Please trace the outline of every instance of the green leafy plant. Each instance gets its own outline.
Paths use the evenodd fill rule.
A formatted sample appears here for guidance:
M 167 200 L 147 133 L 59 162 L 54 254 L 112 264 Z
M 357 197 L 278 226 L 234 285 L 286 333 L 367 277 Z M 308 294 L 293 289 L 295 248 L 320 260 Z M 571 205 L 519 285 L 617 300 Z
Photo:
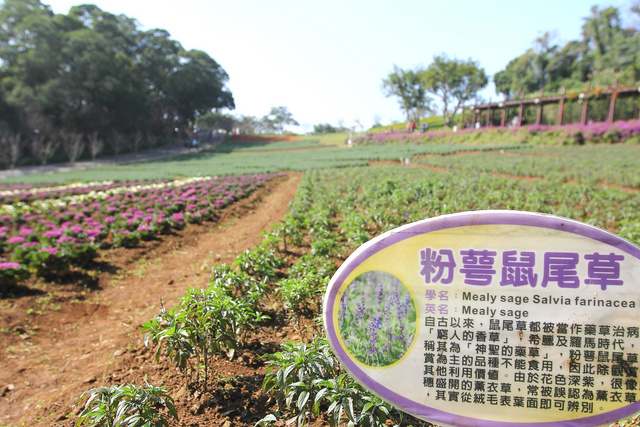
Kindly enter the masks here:
M 264 246 L 259 246 L 251 250 L 246 250 L 235 259 L 235 263 L 241 271 L 251 275 L 264 282 L 270 282 L 278 279 L 277 270 L 285 264 L 276 254 L 274 250 Z
M 167 393 L 165 388 L 147 384 L 144 388 L 129 384 L 124 384 L 92 389 L 83 393 L 75 404 L 81 403 L 88 395 L 88 399 L 75 425 L 116 427 L 120 426 L 137 427 L 152 427 L 169 426 L 168 416 L 159 411 L 164 408 L 172 418 L 178 420 L 177 412 L 174 406 L 173 398 Z
M 325 413 L 331 426 L 346 424 L 352 426 L 385 426 L 388 419 L 394 417 L 402 419 L 402 415 L 380 399 L 365 390 L 347 374 L 343 372 L 326 339 L 317 338 L 310 343 L 287 343 L 282 345 L 281 352 L 265 356 L 268 365 L 263 384 L 263 390 L 276 398 L 280 411 L 294 416 L 290 421 L 296 421 L 299 426 L 308 425 L 311 419 L 319 417 L 321 413 Z M 257 424 L 264 425 L 277 420 L 276 414 L 269 414 Z
M 160 358 L 162 354 L 171 359 L 178 368 L 187 375 L 187 379 L 191 380 L 191 372 L 196 371 L 196 383 L 199 383 L 201 375 L 204 381 L 203 385 L 206 390 L 212 357 L 226 356 L 233 359 L 236 350 L 242 343 L 247 330 L 256 326 L 267 317 L 256 309 L 257 291 L 246 286 L 244 295 L 238 289 L 239 284 L 256 283 L 245 279 L 241 273 L 232 274 L 227 265 L 221 269 L 228 274 L 218 275 L 207 289 L 190 288 L 173 310 L 166 311 L 162 305 L 158 315 L 143 324 L 142 333 L 146 332 L 145 345 L 151 343 L 157 347 L 156 358 Z

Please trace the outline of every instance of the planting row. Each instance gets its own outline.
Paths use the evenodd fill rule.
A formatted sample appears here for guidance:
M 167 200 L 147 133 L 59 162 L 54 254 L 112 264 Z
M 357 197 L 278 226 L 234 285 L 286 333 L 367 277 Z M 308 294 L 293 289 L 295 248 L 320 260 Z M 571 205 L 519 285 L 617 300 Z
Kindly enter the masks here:
M 494 152 L 463 156 L 452 156 L 426 157 L 415 160 L 417 163 L 431 166 L 450 168 L 472 172 L 502 173 L 520 176 L 537 177 L 564 182 L 572 181 L 592 185 L 605 183 L 611 185 L 640 188 L 640 166 L 636 160 L 640 157 L 640 145 L 591 145 L 589 146 L 527 147 L 514 151 Z
M 86 267 L 97 255 L 97 250 L 102 247 L 132 247 L 142 240 L 149 240 L 158 235 L 182 228 L 188 223 L 198 223 L 212 218 L 218 210 L 246 196 L 276 175 L 272 174 L 197 178 L 174 181 L 118 186 L 108 183 L 99 188 L 95 185 L 91 185 L 75 194 L 77 188 L 61 196 L 62 189 L 50 190 L 59 197 L 52 199 L 37 198 L 28 203 L 20 202 L 0 205 L 0 283 L 7 284 L 19 283 L 34 273 L 50 279 L 66 275 L 72 267 Z M 34 195 L 51 194 L 48 189 L 44 192 L 33 192 Z
M 640 121 L 635 119 L 630 121 L 619 121 L 611 123 L 596 122 L 582 125 L 578 123 L 560 126 L 533 125 L 518 127 L 499 127 L 462 129 L 457 132 L 437 131 L 424 133 L 414 132 L 400 132 L 392 131 L 368 134 L 355 139 L 356 144 L 365 145 L 398 144 L 418 144 L 448 141 L 454 142 L 457 144 L 468 143 L 472 144 L 485 143 L 493 144 L 498 143 L 510 144 L 527 142 L 545 145 L 581 145 L 587 143 L 618 143 L 622 142 L 635 143 L 640 142 Z
M 33 186 L 21 184 L 11 185 L 3 185 L 0 190 L 0 205 L 10 205 L 18 203 L 30 203 L 36 200 L 57 199 L 63 199 L 67 197 L 95 192 L 107 192 L 110 190 L 118 188 L 135 187 L 156 184 L 164 184 L 169 181 L 146 182 L 116 182 L 112 181 L 81 183 L 57 186 Z

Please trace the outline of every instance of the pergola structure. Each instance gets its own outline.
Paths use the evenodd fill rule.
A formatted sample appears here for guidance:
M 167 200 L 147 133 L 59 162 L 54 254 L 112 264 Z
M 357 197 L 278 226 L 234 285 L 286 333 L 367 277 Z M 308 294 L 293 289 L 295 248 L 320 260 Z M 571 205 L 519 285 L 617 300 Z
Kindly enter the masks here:
M 506 100 L 499 102 L 462 106 L 462 110 L 470 110 L 474 113 L 472 123 L 476 123 L 477 116 L 482 112 L 486 112 L 486 127 L 491 126 L 492 114 L 494 110 L 501 110 L 501 115 L 500 126 L 505 126 L 507 118 L 506 115 L 508 107 L 518 107 L 517 126 L 521 126 L 525 107 L 533 105 L 537 106 L 537 113 L 536 124 L 541 125 L 543 105 L 558 104 L 558 109 L 557 124 L 562 125 L 564 109 L 566 100 L 572 99 L 566 92 L 565 88 L 563 87 L 560 95 L 544 97 L 544 91 L 542 88 L 538 97 L 525 99 L 523 91 L 519 100 Z M 609 107 L 606 122 L 612 122 L 614 118 L 616 105 L 616 101 L 619 97 L 636 96 L 640 95 L 640 87 L 636 86 L 632 87 L 619 87 L 616 80 L 612 88 L 599 90 L 595 93 L 598 97 L 609 96 Z M 590 83 L 586 83 L 584 91 L 578 94 L 578 98 L 582 101 L 581 124 L 587 123 L 587 116 L 589 101 L 589 95 Z M 636 105 L 634 112 L 634 118 L 638 119 L 638 106 Z

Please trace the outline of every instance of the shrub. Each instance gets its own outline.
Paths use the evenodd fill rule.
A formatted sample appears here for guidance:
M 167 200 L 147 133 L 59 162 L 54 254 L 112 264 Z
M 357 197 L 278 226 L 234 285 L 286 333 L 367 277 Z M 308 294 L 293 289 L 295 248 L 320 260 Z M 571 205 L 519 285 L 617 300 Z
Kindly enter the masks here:
M 180 304 L 170 311 L 166 311 L 161 305 L 160 313 L 150 321 L 143 323 L 142 332 L 146 332 L 145 346 L 151 341 L 157 347 L 156 358 L 159 359 L 163 352 L 190 379 L 191 372 L 196 371 L 196 384 L 200 381 L 201 373 L 204 380 L 204 388 L 207 389 L 211 358 L 215 356 L 226 356 L 233 359 L 236 350 L 241 344 L 248 329 L 255 327 L 266 317 L 255 308 L 255 292 L 249 292 L 246 298 L 238 296 L 236 292 L 240 274 L 236 275 L 228 274 L 224 277 L 212 282 L 208 289 L 190 288 L 185 296 L 181 297 Z
M 85 392 L 81 395 L 76 404 L 80 403 L 85 397 L 89 396 L 84 408 L 78 418 L 76 425 L 103 426 L 113 427 L 124 426 L 170 426 L 166 416 L 158 411 L 158 407 L 165 408 L 174 419 L 178 420 L 178 416 L 171 396 L 167 394 L 166 389 L 148 384 L 143 388 L 130 384 L 123 384 L 106 387 L 95 388 Z
M 280 410 L 293 416 L 290 422 L 297 421 L 298 426 L 307 425 L 312 417 L 317 417 L 323 412 L 327 415 L 330 426 L 337 426 L 343 423 L 353 426 L 385 426 L 388 418 L 395 416 L 401 419 L 402 415 L 388 404 L 365 390 L 347 374 L 343 372 L 326 339 L 317 338 L 309 344 L 299 343 L 286 343 L 281 346 L 281 352 L 266 356 L 268 365 L 263 384 L 263 390 L 274 395 Z M 271 413 L 257 424 L 264 425 L 278 419 Z

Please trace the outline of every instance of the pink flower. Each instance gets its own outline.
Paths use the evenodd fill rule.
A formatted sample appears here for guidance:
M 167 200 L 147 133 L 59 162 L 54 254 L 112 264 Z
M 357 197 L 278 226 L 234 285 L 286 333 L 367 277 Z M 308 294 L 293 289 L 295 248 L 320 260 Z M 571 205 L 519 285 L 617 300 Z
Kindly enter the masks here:
M 62 235 L 62 230 L 56 229 L 53 230 L 45 231 L 44 236 L 48 238 L 58 237 Z
M 25 241 L 25 238 L 20 236 L 16 236 L 9 238 L 7 241 L 7 243 L 21 243 Z
M 46 252 L 50 254 L 50 255 L 54 255 L 58 253 L 59 249 L 57 248 L 42 248 L 37 251 L 39 252 Z
M 4 262 L 0 263 L 0 269 L 16 269 L 20 268 L 21 265 L 19 263 L 13 262 Z
M 96 229 L 88 229 L 85 231 L 88 237 L 94 238 L 100 234 L 100 231 Z
M 115 218 L 111 216 L 108 216 L 104 218 L 104 222 L 107 223 L 113 223 L 117 220 Z
M 27 236 L 33 233 L 33 229 L 28 228 L 24 227 L 22 228 L 20 228 L 19 233 L 21 236 Z

